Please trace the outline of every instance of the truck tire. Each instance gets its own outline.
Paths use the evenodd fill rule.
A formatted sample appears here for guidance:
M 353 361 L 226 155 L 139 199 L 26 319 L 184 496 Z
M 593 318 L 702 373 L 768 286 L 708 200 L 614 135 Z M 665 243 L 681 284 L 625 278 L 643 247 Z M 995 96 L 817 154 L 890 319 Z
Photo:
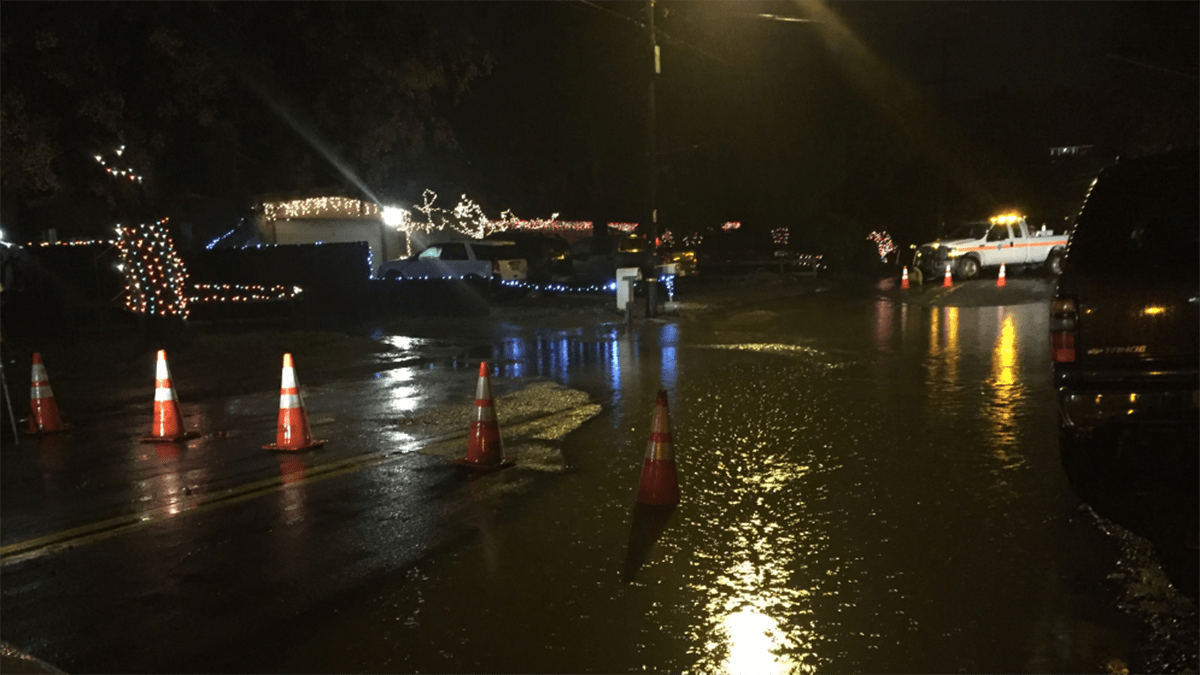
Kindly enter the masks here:
M 978 259 L 972 256 L 967 256 L 960 259 L 956 267 L 956 272 L 959 277 L 965 280 L 975 279 L 979 274 L 980 270 L 980 265 Z
M 1059 250 L 1054 250 L 1049 253 L 1045 262 L 1045 270 L 1050 274 L 1054 276 L 1061 274 L 1063 253 Z

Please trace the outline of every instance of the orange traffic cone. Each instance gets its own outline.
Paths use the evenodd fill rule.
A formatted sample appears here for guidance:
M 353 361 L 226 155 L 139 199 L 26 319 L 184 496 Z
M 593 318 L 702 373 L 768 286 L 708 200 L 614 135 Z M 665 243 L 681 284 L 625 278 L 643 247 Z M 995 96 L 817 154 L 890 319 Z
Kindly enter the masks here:
M 200 436 L 197 431 L 185 431 L 175 390 L 169 372 L 165 350 L 157 350 L 155 394 L 151 435 L 143 438 L 141 442 L 167 442 L 183 440 Z
M 903 267 L 901 282 L 901 289 L 907 289 L 910 287 L 908 271 L 907 266 Z
M 467 457 L 454 460 L 456 464 L 478 470 L 493 470 L 513 464 L 515 460 L 504 457 L 499 427 L 496 415 L 494 401 L 491 393 L 487 362 L 481 362 L 475 400 L 475 417 L 470 426 Z
M 648 505 L 673 505 L 678 503 L 680 497 L 675 464 L 671 452 L 671 434 L 666 390 L 659 390 L 651 431 L 643 466 L 637 502 Z
M 952 287 L 952 280 L 951 265 L 947 263 L 943 283 L 943 287 Z
M 280 401 L 276 443 L 262 446 L 270 450 L 293 451 L 305 450 L 319 447 L 325 444 L 325 440 L 313 440 L 310 427 L 296 378 L 291 353 L 284 353 L 283 362 Z
M 996 286 L 999 287 L 1003 287 L 1006 285 L 1005 264 L 1002 263 L 999 271 Z
M 54 433 L 63 431 L 70 427 L 62 422 L 56 402 L 39 352 L 34 352 L 32 356 L 31 391 L 30 405 L 31 411 L 27 433 L 33 435 Z

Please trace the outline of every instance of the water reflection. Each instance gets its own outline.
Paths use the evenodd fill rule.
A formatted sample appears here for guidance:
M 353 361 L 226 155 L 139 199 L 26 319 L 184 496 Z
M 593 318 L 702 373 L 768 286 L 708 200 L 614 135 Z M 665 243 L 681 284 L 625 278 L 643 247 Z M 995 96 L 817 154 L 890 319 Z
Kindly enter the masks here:
M 146 449 L 146 444 L 140 445 L 139 459 L 149 463 L 146 467 L 150 472 L 150 476 L 134 482 L 139 494 L 139 500 L 158 515 L 175 516 L 189 506 L 185 502 L 190 491 L 180 473 L 180 446 L 176 443 L 153 443 L 154 454 L 152 456 Z M 199 471 L 200 478 L 204 472 Z
M 792 622 L 791 635 L 776 616 L 803 615 L 807 610 L 801 608 L 809 594 L 807 590 L 783 586 L 786 567 L 784 558 L 775 556 L 755 556 L 756 561 L 744 560 L 722 576 L 713 592 L 716 596 L 710 604 L 713 633 L 706 642 L 703 656 L 697 665 L 699 671 L 737 675 L 757 675 L 775 673 L 815 672 L 815 664 L 800 663 L 792 654 L 808 654 L 812 635 L 806 631 L 796 636 L 800 629 Z M 722 597 L 725 591 L 734 591 L 731 596 Z
M 394 347 L 400 351 L 400 358 L 411 358 L 418 355 L 418 349 L 433 341 L 398 335 L 390 335 L 382 339 L 382 341 Z
M 958 379 L 959 341 L 959 308 L 951 306 L 934 309 L 930 315 L 929 353 L 926 361 L 927 381 L 931 383 L 957 384 Z
M 665 325 L 659 335 L 661 352 L 661 379 L 662 387 L 672 392 L 676 390 L 677 382 L 677 367 L 676 363 L 677 353 L 678 331 L 677 324 L 670 323 Z
M 284 489 L 280 491 L 280 500 L 283 511 L 283 519 L 285 524 L 290 524 L 304 520 L 306 514 L 305 503 L 305 491 L 303 486 L 299 484 L 305 478 L 306 468 L 303 458 L 294 455 L 281 453 L 278 457 L 281 475 L 281 480 L 284 485 Z
M 893 326 L 894 304 L 889 300 L 882 299 L 877 301 L 876 306 L 876 317 L 875 336 L 877 349 L 882 352 L 889 351 L 890 344 L 893 332 Z
M 722 665 L 724 672 L 734 675 L 763 675 L 792 672 L 795 665 L 788 656 L 776 654 L 790 646 L 777 621 L 754 609 L 746 608 L 726 616 L 721 627 L 727 637 L 729 645 L 727 658 Z
M 38 449 L 37 462 L 40 470 L 46 495 L 56 497 L 60 494 L 69 493 L 65 480 L 64 468 L 69 465 L 68 454 L 71 448 L 71 437 L 66 434 L 50 434 L 37 437 Z
M 1017 408 L 1024 403 L 1025 389 L 1019 383 L 1017 331 L 1012 314 L 1002 307 L 997 310 L 998 333 L 992 352 L 992 368 L 989 383 L 992 391 L 988 412 L 995 455 L 1003 462 L 1007 469 L 1023 464 L 1023 459 L 1017 452 Z
M 1000 331 L 993 350 L 993 384 L 1001 389 L 1010 387 L 1016 382 L 1017 354 L 1016 346 L 1017 336 L 1016 329 L 1013 323 L 1013 317 L 1002 308 L 998 308 L 998 323 L 1000 323 Z
M 496 357 L 499 376 L 517 378 L 531 376 L 547 376 L 561 381 L 566 379 L 571 363 L 571 349 L 572 343 L 579 345 L 578 336 L 562 333 L 554 333 L 548 336 L 514 336 L 505 338 L 500 342 Z
M 417 370 L 411 366 L 403 368 L 396 368 L 376 374 L 378 378 L 384 381 L 385 390 L 389 393 L 392 404 L 396 410 L 406 412 L 416 410 L 422 403 L 422 397 L 418 388 L 411 384 L 405 384 L 414 379 Z
M 795 570 L 807 568 L 797 558 L 811 551 L 812 543 L 803 546 L 789 528 L 783 527 L 775 516 L 765 517 L 756 514 L 730 528 L 736 532 L 732 550 L 726 554 L 718 553 L 729 567 L 712 581 L 706 609 L 707 634 L 694 636 L 693 643 L 705 645 L 696 668 L 698 672 L 746 675 L 772 673 L 814 672 L 816 667 L 811 603 L 821 579 L 815 577 L 806 582 L 801 582 Z M 714 557 L 701 554 L 701 565 L 722 564 Z

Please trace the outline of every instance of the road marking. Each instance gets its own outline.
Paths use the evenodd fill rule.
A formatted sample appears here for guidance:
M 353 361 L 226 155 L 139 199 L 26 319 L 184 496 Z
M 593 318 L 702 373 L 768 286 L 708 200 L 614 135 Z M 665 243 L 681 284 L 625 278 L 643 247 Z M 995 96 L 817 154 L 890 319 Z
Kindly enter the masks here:
M 40 557 L 61 551 L 98 542 L 129 531 L 171 518 L 190 515 L 264 496 L 283 489 L 315 482 L 395 461 L 411 453 L 411 451 L 395 451 L 383 454 L 368 453 L 342 460 L 305 468 L 303 477 L 285 482 L 285 476 L 277 476 L 193 497 L 187 497 L 176 502 L 22 541 L 0 547 L 0 567 Z M 575 412 L 581 405 L 509 424 L 508 436 L 519 436 L 524 428 L 533 427 L 549 418 Z M 422 444 L 429 446 L 467 439 L 469 431 L 427 439 Z

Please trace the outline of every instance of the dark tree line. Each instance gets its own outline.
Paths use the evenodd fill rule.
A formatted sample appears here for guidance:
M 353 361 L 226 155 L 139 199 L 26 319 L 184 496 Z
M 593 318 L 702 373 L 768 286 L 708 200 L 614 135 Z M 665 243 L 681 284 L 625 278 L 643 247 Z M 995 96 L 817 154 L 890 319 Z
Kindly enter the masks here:
M 436 166 L 457 144 L 445 115 L 491 68 L 492 56 L 473 38 L 472 11 L 422 3 L 217 3 L 213 2 L 81 3 L 5 2 L 0 9 L 0 154 L 0 196 L 5 227 L 18 238 L 37 239 L 44 228 L 56 227 L 60 237 L 97 236 L 115 220 L 242 211 L 257 194 L 331 188 L 395 199 L 410 185 L 415 166 Z M 142 181 L 113 179 L 95 158 L 113 166 L 133 169 Z

